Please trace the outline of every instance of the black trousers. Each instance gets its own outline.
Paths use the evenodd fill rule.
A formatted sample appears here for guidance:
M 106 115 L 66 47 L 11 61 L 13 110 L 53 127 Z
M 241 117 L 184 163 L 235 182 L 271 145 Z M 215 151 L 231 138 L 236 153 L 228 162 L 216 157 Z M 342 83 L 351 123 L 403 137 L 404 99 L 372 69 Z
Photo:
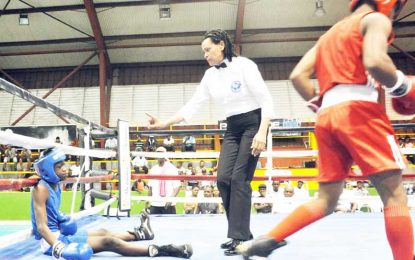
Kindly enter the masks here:
M 251 156 L 251 147 L 253 138 L 258 131 L 261 120 L 261 110 L 257 109 L 249 112 L 233 116 L 227 118 L 227 128 L 221 149 L 218 168 L 217 185 L 222 198 L 228 222 L 228 237 L 233 239 L 248 240 L 252 238 L 250 227 L 251 202 L 252 190 L 250 184 L 252 180 L 258 160 L 259 156 Z

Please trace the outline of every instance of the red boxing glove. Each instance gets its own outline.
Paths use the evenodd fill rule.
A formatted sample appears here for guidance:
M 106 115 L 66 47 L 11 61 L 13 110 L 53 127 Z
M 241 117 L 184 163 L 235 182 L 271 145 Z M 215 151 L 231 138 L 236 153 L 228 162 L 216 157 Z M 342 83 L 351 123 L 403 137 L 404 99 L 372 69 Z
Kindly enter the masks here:
M 402 72 L 397 71 L 398 80 L 395 86 L 390 89 L 386 89 L 389 93 L 392 99 L 392 106 L 395 111 L 400 114 L 405 115 L 411 115 L 415 114 L 415 87 L 413 86 L 415 82 L 415 76 L 404 76 Z
M 322 97 L 318 96 L 313 97 L 313 98 L 306 102 L 307 107 L 313 111 L 315 113 L 317 113 L 321 106 L 322 102 Z

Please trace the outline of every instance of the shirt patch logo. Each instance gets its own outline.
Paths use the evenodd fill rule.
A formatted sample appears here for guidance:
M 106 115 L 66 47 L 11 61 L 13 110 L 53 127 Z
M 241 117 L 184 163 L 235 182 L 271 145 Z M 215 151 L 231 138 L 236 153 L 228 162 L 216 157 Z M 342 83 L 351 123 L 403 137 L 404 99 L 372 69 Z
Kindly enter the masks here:
M 241 82 L 239 81 L 235 81 L 231 83 L 231 91 L 235 93 L 237 93 L 241 91 Z

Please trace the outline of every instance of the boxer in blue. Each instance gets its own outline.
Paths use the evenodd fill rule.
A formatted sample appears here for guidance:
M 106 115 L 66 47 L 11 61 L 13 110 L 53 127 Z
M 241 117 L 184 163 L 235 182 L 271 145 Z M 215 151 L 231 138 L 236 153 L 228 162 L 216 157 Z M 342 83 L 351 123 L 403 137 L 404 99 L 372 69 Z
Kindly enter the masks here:
M 193 252 L 191 245 L 187 244 L 183 245 L 166 245 L 162 246 L 152 245 L 147 246 L 134 244 L 127 241 L 151 240 L 155 237 L 151 228 L 149 217 L 144 211 L 140 216 L 142 224 L 131 231 L 121 232 L 113 232 L 103 229 L 92 231 L 78 230 L 76 221 L 68 216 L 63 214 L 59 211 L 61 200 L 61 191 L 59 182 L 66 178 L 67 172 L 64 166 L 65 154 L 61 151 L 55 148 L 51 148 L 44 151 L 35 165 L 35 169 L 41 180 L 36 184 L 32 192 L 31 207 L 31 211 L 33 231 L 35 238 L 40 241 L 40 246 L 43 253 L 51 256 L 57 259 L 62 259 L 81 260 L 90 259 L 94 253 L 98 253 L 104 251 L 111 251 L 126 256 L 148 256 L 152 257 L 163 256 L 167 256 L 185 258 L 190 258 Z

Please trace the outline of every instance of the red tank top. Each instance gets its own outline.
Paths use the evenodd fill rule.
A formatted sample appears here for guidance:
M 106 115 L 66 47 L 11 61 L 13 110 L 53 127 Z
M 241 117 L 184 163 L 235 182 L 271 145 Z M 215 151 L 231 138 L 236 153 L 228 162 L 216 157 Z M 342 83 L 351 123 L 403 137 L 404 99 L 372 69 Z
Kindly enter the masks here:
M 360 22 L 362 18 L 372 12 L 367 12 L 349 16 L 338 22 L 323 35 L 319 39 L 316 45 L 317 46 L 316 69 L 316 74 L 320 88 L 320 96 L 323 96 L 325 92 L 334 86 L 340 84 L 366 84 L 367 80 L 366 72 L 362 59 L 362 51 L 363 37 L 360 31 Z

